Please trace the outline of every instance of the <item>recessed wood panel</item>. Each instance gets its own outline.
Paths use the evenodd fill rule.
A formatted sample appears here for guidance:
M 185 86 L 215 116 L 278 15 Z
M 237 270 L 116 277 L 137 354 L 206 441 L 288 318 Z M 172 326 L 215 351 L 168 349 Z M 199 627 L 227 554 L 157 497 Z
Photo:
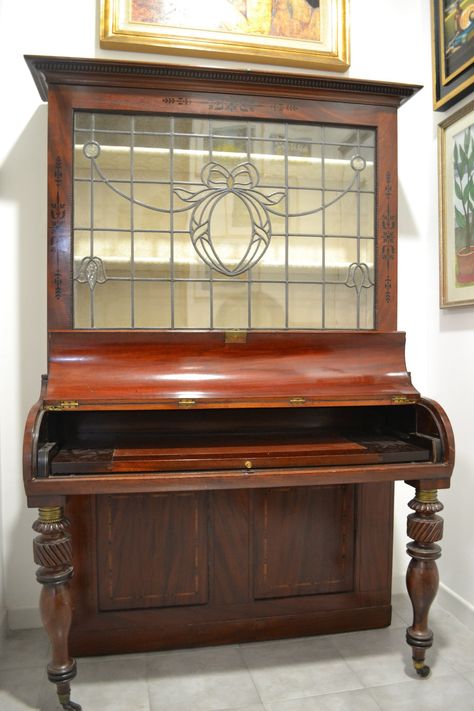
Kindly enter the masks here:
M 207 495 L 203 493 L 188 493 L 145 495 L 114 495 L 97 497 L 98 575 L 99 607 L 103 610 L 113 610 L 200 604 L 207 602 Z
M 254 549 L 255 553 L 254 592 L 256 598 L 283 597 L 345 591 L 352 589 L 353 567 L 354 487 L 350 486 L 328 487 L 283 488 L 263 490 L 255 493 L 254 524 Z

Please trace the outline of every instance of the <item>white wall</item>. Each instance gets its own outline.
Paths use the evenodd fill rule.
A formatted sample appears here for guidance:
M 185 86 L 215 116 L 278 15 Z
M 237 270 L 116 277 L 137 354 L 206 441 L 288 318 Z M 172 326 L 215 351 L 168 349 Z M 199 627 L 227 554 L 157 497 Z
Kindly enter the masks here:
M 20 457 L 23 422 L 29 406 L 38 396 L 41 374 L 46 369 L 45 265 L 46 237 L 46 108 L 41 102 L 22 57 L 24 53 L 72 56 L 100 56 L 158 61 L 158 56 L 107 52 L 98 48 L 97 0 L 68 1 L 4 0 L 0 25 L 0 59 L 4 72 L 0 162 L 2 169 L 0 212 L 2 231 L 1 326 L 3 339 L 0 345 L 1 384 L 0 463 L 3 522 L 3 552 L 6 583 L 5 601 L 13 627 L 33 622 L 38 593 L 31 556 L 31 522 L 36 514 L 26 510 L 22 491 Z M 400 260 L 399 327 L 408 333 L 407 360 L 416 385 L 425 394 L 438 399 L 446 406 L 457 435 L 458 462 L 452 491 L 444 493 L 446 527 L 443 557 L 440 562 L 441 580 L 463 601 L 465 613 L 474 602 L 474 529 L 468 505 L 474 498 L 473 456 L 470 441 L 473 431 L 470 404 L 473 400 L 474 307 L 440 313 L 438 306 L 438 257 L 436 123 L 444 116 L 432 112 L 429 3 L 424 0 L 384 0 L 380 20 L 375 27 L 372 0 L 351 0 L 352 61 L 349 76 L 423 84 L 425 88 L 400 109 L 399 152 L 400 182 Z M 406 504 L 413 491 L 401 483 L 397 488 L 394 572 L 397 582 L 403 574 L 408 560 L 404 552 Z

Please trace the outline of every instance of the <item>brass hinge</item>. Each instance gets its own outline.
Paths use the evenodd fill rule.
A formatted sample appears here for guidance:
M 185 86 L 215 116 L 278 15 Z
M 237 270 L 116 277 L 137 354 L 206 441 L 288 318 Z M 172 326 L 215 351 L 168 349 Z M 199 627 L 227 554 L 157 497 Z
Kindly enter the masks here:
M 246 343 L 247 337 L 247 332 L 244 330 L 226 330 L 225 333 L 225 343 L 243 344 Z
M 392 403 L 395 404 L 412 404 L 416 403 L 416 399 L 411 399 L 406 396 L 393 396 L 392 399 Z
M 78 401 L 72 400 L 64 400 L 66 401 L 61 401 L 56 405 L 47 405 L 45 409 L 49 411 L 60 411 L 73 409 L 77 408 L 79 404 Z
M 192 399 L 181 399 L 179 400 L 178 401 L 178 406 L 184 408 L 188 408 L 192 407 L 196 404 L 196 400 Z
M 305 404 L 306 403 L 306 399 L 303 397 L 294 397 L 289 399 L 289 403 L 296 406 Z

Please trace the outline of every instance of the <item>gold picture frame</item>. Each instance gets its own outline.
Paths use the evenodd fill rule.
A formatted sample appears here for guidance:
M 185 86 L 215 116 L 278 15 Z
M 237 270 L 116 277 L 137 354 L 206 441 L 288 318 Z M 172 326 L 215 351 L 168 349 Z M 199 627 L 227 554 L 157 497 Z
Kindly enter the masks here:
M 440 308 L 474 305 L 474 100 L 439 124 L 438 131 L 439 171 L 439 211 L 440 233 Z
M 100 21 L 100 44 L 103 48 L 205 57 L 220 60 L 232 60 L 337 71 L 345 71 L 349 66 L 349 37 L 348 0 L 220 0 L 214 3 L 200 3 L 195 0 L 101 0 Z M 293 13 L 288 12 L 289 3 L 295 7 Z
M 468 95 L 474 86 L 474 0 L 431 0 L 433 103 L 434 109 L 443 111 L 449 108 L 462 98 Z

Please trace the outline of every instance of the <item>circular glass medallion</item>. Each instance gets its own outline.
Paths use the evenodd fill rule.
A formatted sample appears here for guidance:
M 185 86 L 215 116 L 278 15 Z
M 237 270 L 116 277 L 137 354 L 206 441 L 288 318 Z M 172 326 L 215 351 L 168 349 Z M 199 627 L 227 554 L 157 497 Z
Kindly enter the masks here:
M 351 160 L 351 166 L 355 171 L 360 172 L 365 169 L 366 165 L 366 161 L 363 157 L 359 155 L 355 155 Z
M 94 159 L 98 157 L 100 153 L 100 144 L 95 141 L 90 141 L 83 145 L 83 151 L 85 156 L 89 159 Z

